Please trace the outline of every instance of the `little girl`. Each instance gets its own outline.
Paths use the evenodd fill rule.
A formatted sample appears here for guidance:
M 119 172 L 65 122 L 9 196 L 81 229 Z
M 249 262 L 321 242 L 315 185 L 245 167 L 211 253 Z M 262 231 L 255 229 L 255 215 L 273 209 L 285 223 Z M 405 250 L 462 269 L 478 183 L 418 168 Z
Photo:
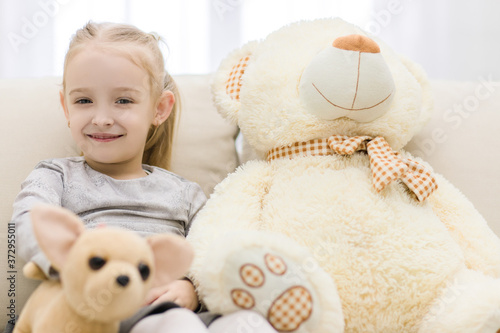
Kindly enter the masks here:
M 58 276 L 39 248 L 31 228 L 30 209 L 39 203 L 59 205 L 71 210 L 83 220 L 89 229 L 101 223 L 133 230 L 144 236 L 156 233 L 170 232 L 185 236 L 206 199 L 199 186 L 168 171 L 175 118 L 179 110 L 179 95 L 174 81 L 165 70 L 163 57 L 158 45 L 158 38 L 129 25 L 88 23 L 85 27 L 77 31 L 72 40 L 64 63 L 63 87 L 59 97 L 72 135 L 82 153 L 81 157 L 53 159 L 40 162 L 24 182 L 14 205 L 13 221 L 16 225 L 20 254 L 25 260 L 34 262 L 50 279 Z M 217 319 L 207 328 L 193 311 L 200 307 L 193 284 L 187 279 L 182 279 L 151 291 L 146 301 L 147 306 L 130 320 L 122 324 L 122 332 L 237 332 L 244 328 L 249 332 L 275 332 L 264 319 L 251 312 L 242 311 Z M 166 311 L 152 316 L 148 314 Z

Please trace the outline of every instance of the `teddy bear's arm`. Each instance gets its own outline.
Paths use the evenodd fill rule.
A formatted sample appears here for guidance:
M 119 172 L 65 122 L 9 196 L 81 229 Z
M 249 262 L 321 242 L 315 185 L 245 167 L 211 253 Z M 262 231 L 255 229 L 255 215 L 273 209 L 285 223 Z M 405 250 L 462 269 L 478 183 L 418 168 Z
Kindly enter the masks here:
M 195 251 L 195 259 L 191 268 L 191 274 L 196 279 L 197 272 L 201 264 L 204 260 L 208 249 L 213 240 L 219 236 L 229 231 L 240 230 L 258 229 L 262 207 L 263 200 L 266 194 L 271 181 L 271 171 L 269 166 L 266 162 L 260 161 L 251 161 L 242 166 L 234 173 L 230 175 L 218 185 L 203 209 L 199 212 L 189 232 L 187 238 L 193 246 Z
M 475 209 L 473 205 L 463 194 L 441 175 L 436 175 L 439 187 L 437 191 L 429 198 L 434 211 L 445 225 L 455 240 L 459 245 L 463 251 L 467 267 L 479 271 L 495 277 L 500 277 L 500 240 L 489 227 L 484 219 L 479 212 Z

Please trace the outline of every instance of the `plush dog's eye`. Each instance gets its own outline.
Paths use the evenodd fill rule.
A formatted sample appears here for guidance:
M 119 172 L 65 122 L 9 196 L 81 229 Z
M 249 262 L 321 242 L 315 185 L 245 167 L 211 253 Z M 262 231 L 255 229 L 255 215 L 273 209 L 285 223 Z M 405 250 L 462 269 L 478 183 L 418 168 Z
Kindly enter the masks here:
M 138 269 L 142 279 L 145 281 L 147 280 L 150 274 L 150 269 L 148 265 L 141 263 L 138 265 Z
M 105 259 L 101 257 L 96 256 L 89 259 L 89 265 L 92 270 L 98 270 L 103 267 L 106 263 L 106 261 Z

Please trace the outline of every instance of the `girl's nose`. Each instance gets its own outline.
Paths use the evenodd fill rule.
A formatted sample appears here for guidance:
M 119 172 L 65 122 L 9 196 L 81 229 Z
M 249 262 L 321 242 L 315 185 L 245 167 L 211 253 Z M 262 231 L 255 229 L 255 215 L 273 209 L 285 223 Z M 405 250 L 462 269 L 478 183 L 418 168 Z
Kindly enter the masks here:
M 108 127 L 113 125 L 114 124 L 114 120 L 113 119 L 106 110 L 98 110 L 95 114 L 92 120 L 92 124 L 96 126 L 104 127 Z

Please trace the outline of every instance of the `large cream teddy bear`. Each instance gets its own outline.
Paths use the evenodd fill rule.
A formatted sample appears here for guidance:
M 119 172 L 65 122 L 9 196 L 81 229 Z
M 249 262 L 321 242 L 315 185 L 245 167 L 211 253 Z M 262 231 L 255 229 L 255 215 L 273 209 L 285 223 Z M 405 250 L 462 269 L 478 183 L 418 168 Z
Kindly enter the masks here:
M 218 186 L 190 232 L 189 239 L 197 254 L 191 271 L 209 310 L 224 313 L 245 309 L 257 310 L 280 332 L 498 332 L 500 327 L 500 242 L 474 207 L 458 190 L 423 161 L 402 150 L 433 112 L 429 83 L 420 67 L 398 55 L 385 44 L 361 29 L 338 19 L 324 19 L 289 25 L 271 34 L 262 42 L 252 42 L 233 52 L 222 63 L 212 83 L 215 103 L 222 114 L 239 125 L 246 139 L 263 160 L 249 161 Z

